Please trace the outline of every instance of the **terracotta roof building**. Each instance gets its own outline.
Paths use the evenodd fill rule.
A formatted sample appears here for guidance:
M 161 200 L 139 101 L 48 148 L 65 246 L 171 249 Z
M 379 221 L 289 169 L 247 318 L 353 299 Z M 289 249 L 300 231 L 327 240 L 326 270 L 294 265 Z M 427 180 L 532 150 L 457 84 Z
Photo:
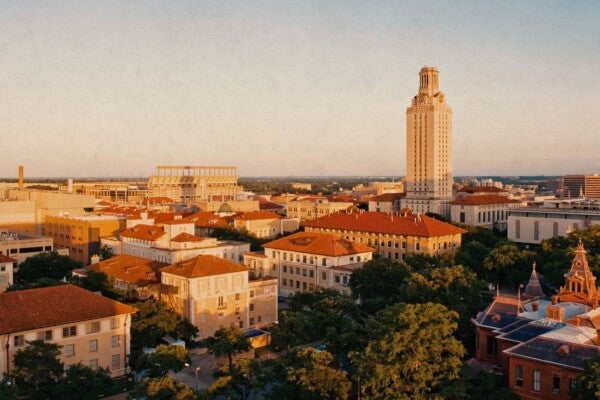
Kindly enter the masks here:
M 370 198 L 368 203 L 368 207 L 369 211 L 376 212 L 393 213 L 397 213 L 401 211 L 401 199 L 405 197 L 405 193 L 386 193 Z
M 126 292 L 136 298 L 140 299 L 144 299 L 156 294 L 158 298 L 160 281 L 159 270 L 168 264 L 145 258 L 123 254 L 98 262 L 88 267 L 89 270 L 105 273 L 109 278 L 115 288 Z
M 525 291 L 529 300 L 523 301 L 518 297 L 510 297 L 497 295 L 492 304 L 472 320 L 476 328 L 476 347 L 475 358 L 480 362 L 492 365 L 502 372 L 509 388 L 523 399 L 570 399 L 570 391 L 574 385 L 578 374 L 584 369 L 584 359 L 600 355 L 600 310 L 598 306 L 600 294 L 597 289 L 594 276 L 590 271 L 583 247 L 580 242 L 569 272 L 565 275 L 566 282 L 559 292 L 549 300 L 534 295 L 543 296 L 535 269 Z
M 311 221 L 307 221 L 303 225 L 307 232 L 335 233 L 348 240 L 375 248 L 380 256 L 399 260 L 404 258 L 406 254 L 415 253 L 433 255 L 437 255 L 460 247 L 462 234 L 466 231 L 453 225 L 422 215 L 407 213 L 399 214 L 355 211 L 350 213 L 340 212 Z
M 137 309 L 104 297 L 73 285 L 61 285 L 42 288 L 0 293 L 0 373 L 8 373 L 12 368 L 12 360 L 16 351 L 25 347 L 27 342 L 39 339 L 52 342 L 62 346 L 60 359 L 66 366 L 80 363 L 93 367 L 109 368 L 113 376 L 125 375 L 130 346 L 130 330 L 131 316 Z
M 295 231 L 299 229 L 299 220 L 296 218 L 291 218 L 283 217 L 278 214 L 268 211 L 257 211 L 255 212 L 251 212 L 243 213 L 234 217 L 233 220 L 234 228 L 242 231 L 242 229 L 259 238 L 273 238 L 279 235 Z
M 244 255 L 244 264 L 259 274 L 266 273 L 276 276 L 279 282 L 279 292 L 283 295 L 289 295 L 319 287 L 332 288 L 344 294 L 350 294 L 348 283 L 353 270 L 360 267 L 367 261 L 372 258 L 373 248 L 359 243 L 352 242 L 335 234 L 311 232 L 299 232 L 271 242 L 264 244 L 264 253 L 248 253 Z
M 256 276 L 246 267 L 228 260 L 208 255 L 199 256 L 161 268 L 162 296 L 163 300 L 197 327 L 201 338 L 213 335 L 216 330 L 228 326 L 235 325 L 241 329 L 258 328 L 277 320 L 277 278 L 264 275 Z

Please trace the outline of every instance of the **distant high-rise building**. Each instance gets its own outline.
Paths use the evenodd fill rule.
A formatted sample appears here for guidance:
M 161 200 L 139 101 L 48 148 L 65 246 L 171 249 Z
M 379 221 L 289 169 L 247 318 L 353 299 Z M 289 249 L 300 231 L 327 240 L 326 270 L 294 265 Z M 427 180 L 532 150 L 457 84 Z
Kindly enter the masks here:
M 411 106 L 406 109 L 406 142 L 407 146 L 406 185 L 406 197 L 403 201 L 403 206 L 410 208 L 413 212 L 420 213 L 432 212 L 444 215 L 448 213 L 447 207 L 443 207 L 452 197 L 453 178 L 452 173 L 452 109 L 446 104 L 445 96 L 439 89 L 439 71 L 433 67 L 423 67 L 420 72 L 420 82 L 418 94 L 413 98 Z
M 565 175 L 562 179 L 562 198 L 574 198 L 583 197 L 596 199 L 600 199 L 600 175 L 596 174 L 590 174 L 586 175 Z

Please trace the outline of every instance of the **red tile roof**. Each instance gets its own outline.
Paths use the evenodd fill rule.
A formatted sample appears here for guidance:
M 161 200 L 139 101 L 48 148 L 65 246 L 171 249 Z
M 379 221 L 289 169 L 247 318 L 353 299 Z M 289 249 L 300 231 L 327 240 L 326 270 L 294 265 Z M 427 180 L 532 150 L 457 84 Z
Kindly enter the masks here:
M 405 193 L 386 193 L 370 198 L 369 201 L 384 202 L 393 202 L 400 199 L 405 197 Z
M 91 271 L 102 272 L 109 276 L 127 283 L 132 284 L 141 285 L 159 282 L 158 276 L 158 271 L 167 264 L 156 261 L 130 255 L 122 254 L 100 262 L 87 267 Z
M 165 234 L 165 233 L 162 227 L 153 226 L 153 225 L 139 224 L 131 228 L 126 229 L 120 232 L 120 235 L 123 237 L 133 238 L 141 240 L 154 241 L 158 239 Z
M 234 220 L 255 220 L 276 219 L 281 219 L 281 216 L 275 213 L 268 211 L 254 211 L 252 212 L 246 212 L 238 216 L 234 217 Z
M 200 227 L 210 228 L 223 227 L 227 227 L 228 225 L 227 221 L 221 217 L 217 215 L 212 212 L 199 212 L 185 218 L 191 222 L 194 222 L 195 226 Z
M 183 232 L 171 239 L 171 241 L 176 242 L 201 242 L 205 239 L 203 238 L 198 236 L 192 235 L 188 233 Z
M 459 192 L 470 193 L 479 193 L 507 193 L 508 191 L 496 187 L 490 186 L 464 186 L 459 189 Z
M 317 219 L 305 222 L 302 226 L 309 227 L 353 231 L 379 233 L 397 235 L 423 237 L 435 237 L 467 233 L 467 231 L 450 224 L 422 215 L 417 215 L 413 214 L 405 216 L 400 216 L 386 213 L 376 212 L 338 212 Z
M 73 285 L 62 285 L 48 287 L 8 292 L 0 293 L 0 334 L 5 334 L 25 331 L 110 317 L 125 314 L 135 313 L 137 309 L 86 290 Z
M 450 204 L 457 205 L 480 205 L 501 204 L 518 203 L 521 201 L 508 199 L 506 196 L 492 195 L 473 195 L 454 200 L 450 202 Z
M 148 198 L 143 200 L 142 204 L 144 205 L 151 204 L 172 204 L 176 202 L 170 198 L 166 197 L 150 197 Z
M 18 261 L 14 259 L 5 255 L 0 253 L 0 263 L 16 262 Z
M 330 256 L 342 256 L 375 251 L 376 250 L 368 246 L 352 242 L 342 238 L 338 235 L 323 233 L 300 232 L 269 242 L 262 246 L 266 249 L 274 249 L 300 252 Z
M 248 271 L 247 267 L 240 265 L 228 260 L 210 255 L 199 255 L 199 256 L 167 266 L 161 269 L 161 273 L 167 273 L 188 278 L 194 278 L 226 274 L 236 272 Z

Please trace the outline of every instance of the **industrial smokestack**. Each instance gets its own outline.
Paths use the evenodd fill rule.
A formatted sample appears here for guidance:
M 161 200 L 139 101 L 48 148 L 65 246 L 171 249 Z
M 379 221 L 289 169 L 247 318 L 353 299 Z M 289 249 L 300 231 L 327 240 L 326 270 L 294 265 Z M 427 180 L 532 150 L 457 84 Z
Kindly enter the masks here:
M 19 190 L 23 190 L 24 186 L 24 167 L 21 165 L 19 165 L 18 170 L 18 186 Z

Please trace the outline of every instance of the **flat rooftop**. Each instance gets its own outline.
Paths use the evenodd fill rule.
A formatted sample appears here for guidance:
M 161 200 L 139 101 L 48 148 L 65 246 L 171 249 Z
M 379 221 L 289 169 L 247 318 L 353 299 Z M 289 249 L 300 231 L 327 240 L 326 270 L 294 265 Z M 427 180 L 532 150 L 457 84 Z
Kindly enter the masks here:
M 7 242 L 11 241 L 24 240 L 37 239 L 48 238 L 45 236 L 39 235 L 31 233 L 17 231 L 9 230 L 0 230 L 0 242 Z

